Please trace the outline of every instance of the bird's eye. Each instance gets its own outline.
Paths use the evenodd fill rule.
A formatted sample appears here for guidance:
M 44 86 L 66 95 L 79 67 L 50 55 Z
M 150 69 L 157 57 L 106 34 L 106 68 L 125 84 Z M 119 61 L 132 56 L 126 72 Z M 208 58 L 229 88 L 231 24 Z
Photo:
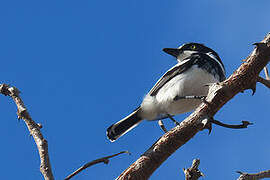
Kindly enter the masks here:
M 191 45 L 190 47 L 193 51 L 194 50 L 197 48 L 195 45 Z

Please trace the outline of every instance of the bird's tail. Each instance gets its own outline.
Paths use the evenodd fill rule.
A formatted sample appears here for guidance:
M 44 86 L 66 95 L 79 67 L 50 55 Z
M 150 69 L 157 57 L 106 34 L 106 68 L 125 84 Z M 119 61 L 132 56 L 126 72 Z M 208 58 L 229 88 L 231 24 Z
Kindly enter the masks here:
M 138 125 L 142 120 L 143 119 L 138 116 L 138 110 L 141 108 L 139 107 L 133 112 L 129 115 L 123 119 L 112 125 L 107 129 L 107 135 L 108 139 L 112 142 L 116 140 L 123 135 Z

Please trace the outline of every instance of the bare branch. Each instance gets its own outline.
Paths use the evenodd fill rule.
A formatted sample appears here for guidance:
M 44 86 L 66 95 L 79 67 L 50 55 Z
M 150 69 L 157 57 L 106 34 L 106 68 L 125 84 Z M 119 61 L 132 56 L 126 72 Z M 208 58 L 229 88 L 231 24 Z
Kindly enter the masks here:
M 94 160 L 90 162 L 89 162 L 82 166 L 74 172 L 64 179 L 67 180 L 68 180 L 75 176 L 75 175 L 79 173 L 85 169 L 89 167 L 99 163 L 103 163 L 107 164 L 109 163 L 109 159 L 113 157 L 117 156 L 124 153 L 131 154 L 127 151 L 124 151 L 120 152 L 116 154 L 114 154 L 110 156 L 108 156 Z
M 192 163 L 192 166 L 191 167 L 187 169 L 183 169 L 185 176 L 185 180 L 197 180 L 202 176 L 203 176 L 205 175 L 201 172 L 200 171 L 198 168 L 199 164 L 200 164 L 200 160 L 198 159 L 194 159 Z
M 250 125 L 254 124 L 247 121 L 242 121 L 242 124 L 236 125 L 226 124 L 216 120 L 212 119 L 213 120 L 209 121 L 217 125 L 228 128 L 234 129 L 238 129 L 247 128 L 249 124 Z
M 45 180 L 54 180 L 54 179 L 49 159 L 48 148 L 48 144 L 46 140 L 43 136 L 40 130 L 42 126 L 34 121 L 33 121 L 24 104 L 20 96 L 19 95 L 20 91 L 15 87 L 10 87 L 9 85 L 5 84 L 0 84 L 0 93 L 6 96 L 10 96 L 14 101 L 17 106 L 17 111 L 18 119 L 23 119 L 27 126 L 29 131 L 32 136 L 33 137 L 38 149 L 41 163 L 40 166 L 40 170 Z
M 270 60 L 270 32 L 262 42 L 254 44 L 257 45 L 250 56 L 246 58 L 245 62 L 227 79 L 223 82 L 211 85 L 207 98 L 204 100 L 208 103 L 203 103 L 187 118 L 174 128 L 165 134 L 155 143 L 136 161 L 120 174 L 117 180 L 143 180 L 148 179 L 151 175 L 170 155 L 187 142 L 200 131 L 206 128 L 202 122 L 206 119 L 212 118 L 218 110 L 238 93 L 248 89 L 255 91 L 256 84 L 258 75 Z
M 252 174 L 244 173 L 240 171 L 236 171 L 239 173 L 240 173 L 240 175 L 238 179 L 236 180 L 257 180 L 265 178 L 270 178 L 270 170 L 265 170 L 267 171 L 263 171 L 258 173 Z
M 267 87 L 270 88 L 270 80 L 265 79 L 259 76 L 258 75 L 257 81 L 263 84 Z
M 263 84 L 267 87 L 270 88 L 270 79 L 268 71 L 268 69 L 265 65 L 264 70 L 264 71 L 266 78 L 265 79 L 259 76 L 258 77 L 257 81 Z

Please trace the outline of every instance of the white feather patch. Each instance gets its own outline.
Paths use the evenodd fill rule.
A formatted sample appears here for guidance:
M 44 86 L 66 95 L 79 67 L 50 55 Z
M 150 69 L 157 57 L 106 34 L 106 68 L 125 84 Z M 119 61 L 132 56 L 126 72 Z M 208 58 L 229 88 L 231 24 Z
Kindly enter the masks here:
M 148 93 L 144 98 L 142 103 L 141 106 L 141 110 L 140 115 L 141 115 L 143 119 L 152 120 L 156 118 L 158 114 L 159 110 L 158 109 L 159 104 L 158 106 L 156 98 L 155 96 L 150 96 Z

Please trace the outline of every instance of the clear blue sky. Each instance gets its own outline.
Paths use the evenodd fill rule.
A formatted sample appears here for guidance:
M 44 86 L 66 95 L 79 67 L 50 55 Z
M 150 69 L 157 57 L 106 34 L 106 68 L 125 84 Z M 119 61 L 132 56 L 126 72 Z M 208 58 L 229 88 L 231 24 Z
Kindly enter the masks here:
M 253 49 L 252 43 L 260 41 L 269 30 L 270 0 L 252 1 L 214 1 L 182 1 L 178 0 L 162 1 L 125 0 L 113 1 L 92 0 L 72 1 L 68 0 L 50 1 L 39 1 L 35 0 L 21 1 L 0 1 L 0 56 L 1 64 L 0 77 L 1 83 L 7 83 L 15 86 L 22 91 L 22 97 L 34 120 L 44 125 L 42 130 L 49 143 L 50 158 L 56 179 L 62 179 L 85 162 L 128 149 L 133 155 L 122 155 L 111 160 L 108 165 L 100 164 L 86 170 L 75 178 L 81 180 L 91 179 L 106 180 L 115 178 L 157 140 L 163 133 L 155 122 L 145 122 L 114 143 L 108 141 L 105 134 L 107 127 L 124 117 L 140 104 L 143 97 L 166 70 L 175 64 L 174 58 L 161 51 L 164 47 L 176 47 L 187 42 L 200 42 L 216 50 L 222 58 L 229 75 L 237 68 Z M 200 132 L 190 141 L 175 153 L 154 173 L 150 179 L 184 179 L 182 168 L 190 167 L 193 158 L 201 158 L 200 168 L 208 179 L 237 179 L 236 170 L 252 172 L 269 169 L 269 152 L 270 148 L 269 137 L 269 90 L 258 83 L 256 95 L 252 96 L 250 91 L 239 94 L 218 112 L 216 119 L 228 123 L 238 123 L 246 119 L 256 124 L 245 130 L 232 130 L 215 126 L 211 135 L 207 136 L 207 131 Z M 1 123 L 0 130 L 1 141 L 0 158 L 0 179 L 23 179 L 27 180 L 42 179 L 39 169 L 39 158 L 36 147 L 24 123 L 16 119 L 16 107 L 9 97 L 0 96 Z M 182 121 L 188 114 L 176 116 L 177 121 Z M 168 120 L 165 125 L 172 127 L 172 123 Z

